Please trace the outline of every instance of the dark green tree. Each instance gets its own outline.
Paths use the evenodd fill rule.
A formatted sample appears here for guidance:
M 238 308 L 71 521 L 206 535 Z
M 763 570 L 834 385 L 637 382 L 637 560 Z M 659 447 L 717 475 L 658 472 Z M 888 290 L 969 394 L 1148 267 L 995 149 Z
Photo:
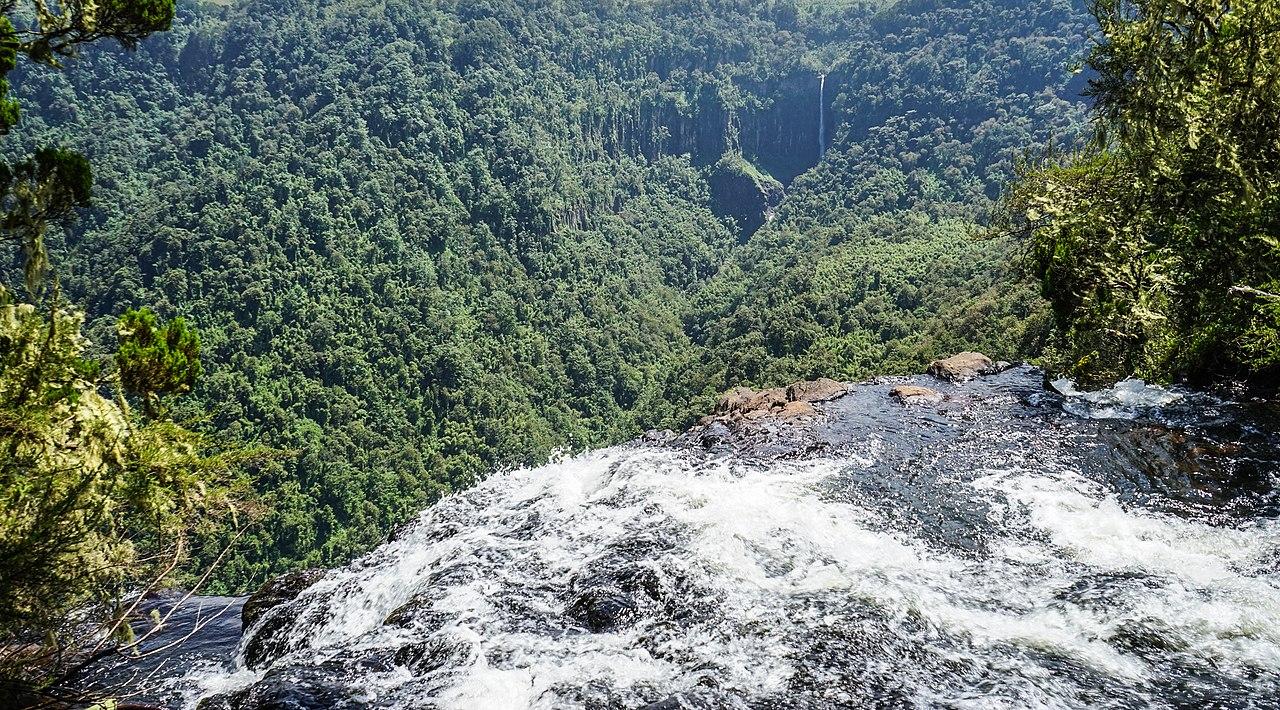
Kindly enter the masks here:
M 162 323 L 153 312 L 146 308 L 128 310 L 119 318 L 117 331 L 119 346 L 115 359 L 123 389 L 140 398 L 147 413 L 154 417 L 160 412 L 162 397 L 190 392 L 201 371 L 199 357 L 200 343 L 198 334 L 180 317 Z
M 1218 374 L 1265 374 L 1280 365 L 1280 103 L 1280 4 L 1267 0 L 1098 0 L 1091 8 L 1102 30 L 1102 42 L 1091 52 L 1094 140 L 1087 150 L 1027 165 L 1004 199 L 1003 224 L 1025 237 L 1030 265 L 1052 305 L 1062 339 L 1057 367 L 1094 383 L 1134 374 L 1157 379 Z

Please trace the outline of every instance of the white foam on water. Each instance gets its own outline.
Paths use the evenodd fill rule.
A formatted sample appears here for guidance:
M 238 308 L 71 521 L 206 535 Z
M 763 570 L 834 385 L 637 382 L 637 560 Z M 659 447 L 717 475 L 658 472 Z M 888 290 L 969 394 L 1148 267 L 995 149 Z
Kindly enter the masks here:
M 1124 507 L 1106 490 L 1067 467 L 1037 471 L 1017 467 L 983 472 L 968 485 L 993 503 L 991 513 L 1000 533 L 983 556 L 965 555 L 927 543 L 913 531 L 889 526 L 871 505 L 830 495 L 824 484 L 850 469 L 868 469 L 872 460 L 852 459 L 753 464 L 673 450 L 616 447 L 527 470 L 504 473 L 424 513 L 418 525 L 349 569 L 334 572 L 305 595 L 315 602 L 289 633 L 302 648 L 276 662 L 316 664 L 356 649 L 397 648 L 419 631 L 384 625 L 387 616 L 422 592 L 419 604 L 454 619 L 442 633 L 471 647 L 470 661 L 433 678 L 429 689 L 416 690 L 411 672 L 372 673 L 360 682 L 370 698 L 404 697 L 404 707 L 430 705 L 445 708 L 546 708 L 566 705 L 556 690 L 596 681 L 613 688 L 656 688 L 671 693 L 691 689 L 702 673 L 715 672 L 721 686 L 756 696 L 783 693 L 800 668 L 806 634 L 795 624 L 845 624 L 840 610 L 859 603 L 890 620 L 916 619 L 936 652 L 1001 668 L 1020 705 L 1071 708 L 1070 678 L 1056 677 L 1036 661 L 1037 653 L 1056 655 L 1135 688 L 1158 681 L 1147 661 L 1116 643 L 1116 635 L 1133 623 L 1155 631 L 1189 660 L 1245 677 L 1249 668 L 1280 669 L 1280 593 L 1274 576 L 1257 577 L 1259 562 L 1277 553 L 1278 530 L 1270 524 L 1225 528 Z M 645 622 L 619 632 L 585 633 L 564 619 L 564 589 L 591 563 L 623 543 L 667 535 L 667 542 L 644 552 L 642 564 L 689 576 L 711 615 L 678 633 L 660 633 Z M 963 707 L 1007 707 L 1011 699 L 903 677 L 919 700 Z M 1063 593 L 1084 581 L 1139 574 L 1142 582 L 1118 584 L 1101 605 L 1064 602 Z M 201 692 L 223 692 L 256 681 L 262 675 L 241 670 L 200 675 Z M 543 627 L 513 623 L 513 599 Z M 453 525 L 459 531 L 440 540 L 440 529 Z M 901 659 L 878 659 L 890 667 Z
M 1113 418 L 1132 419 L 1151 409 L 1171 405 L 1184 398 L 1184 394 L 1153 384 L 1148 384 L 1140 379 L 1125 379 L 1108 388 L 1095 391 L 1080 391 L 1073 381 L 1064 378 L 1052 382 L 1050 386 L 1065 397 L 1064 409 L 1077 416 L 1100 419 Z
M 1042 550 L 1064 578 L 1071 574 L 1073 564 L 1082 564 L 1095 574 L 1142 574 L 1150 579 L 1144 593 L 1108 597 L 1100 612 L 1081 625 L 1081 631 L 1103 637 L 1125 622 L 1136 622 L 1158 629 L 1169 640 L 1210 665 L 1247 672 L 1248 667 L 1280 669 L 1280 585 L 1275 575 L 1259 576 L 1254 571 L 1275 559 L 1280 549 L 1280 536 L 1274 521 L 1253 522 L 1239 527 L 1224 527 L 1122 506 L 1115 495 L 1072 471 L 1062 471 L 1053 476 L 997 472 L 977 483 L 1004 493 L 1010 502 L 1021 506 L 1031 527 L 1049 538 Z
M 176 677 L 157 690 L 163 692 L 173 688 L 184 707 L 194 708 L 201 698 L 235 692 L 261 679 L 260 673 L 245 669 L 227 669 L 223 664 L 212 661 L 202 661 L 195 664 L 180 676 Z

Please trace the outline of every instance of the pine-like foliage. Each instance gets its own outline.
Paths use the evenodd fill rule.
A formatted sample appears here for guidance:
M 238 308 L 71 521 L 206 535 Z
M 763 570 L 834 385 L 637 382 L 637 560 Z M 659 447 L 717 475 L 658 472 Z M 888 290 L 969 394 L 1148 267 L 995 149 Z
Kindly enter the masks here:
M 81 334 L 81 314 L 59 306 L 46 313 L 29 304 L 0 304 L 0 686 L 39 689 L 100 652 L 116 653 L 130 646 L 129 602 L 139 592 L 169 583 L 190 554 L 189 535 L 233 523 L 243 482 L 231 472 L 250 456 L 244 450 L 215 451 L 207 438 L 167 420 L 135 415 L 118 393 L 108 396 L 119 381 L 99 362 L 84 356 L 88 343 Z M 174 356 L 162 349 L 125 347 L 127 366 L 165 383 L 177 382 L 188 370 L 171 368 Z M 181 327 L 150 322 L 158 333 L 184 332 Z

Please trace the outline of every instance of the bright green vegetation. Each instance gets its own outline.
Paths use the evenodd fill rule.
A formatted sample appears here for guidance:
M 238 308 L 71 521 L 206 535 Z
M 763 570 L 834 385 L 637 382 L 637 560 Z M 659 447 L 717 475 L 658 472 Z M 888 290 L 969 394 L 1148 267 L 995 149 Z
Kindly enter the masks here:
M 1028 167 L 1006 204 L 1008 225 L 1029 236 L 1029 262 L 1041 278 L 1063 335 L 1059 348 L 1060 366 L 1090 381 L 1106 381 L 1134 373 L 1158 379 L 1186 376 L 1251 375 L 1261 379 L 1280 375 L 1280 5 L 1270 0 L 1165 2 L 1104 0 L 1094 6 L 1105 40 L 1091 53 L 1094 140 L 1088 149 Z
M 54 302 L 46 314 L 32 304 L 13 304 L 5 291 L 0 311 L 0 644 L 0 700 L 13 703 L 15 688 L 41 689 L 96 657 L 130 652 L 132 628 L 125 621 L 132 592 L 162 588 L 173 583 L 189 560 L 192 537 L 236 528 L 248 482 L 234 473 L 251 455 L 240 448 L 220 450 L 211 439 L 166 419 L 139 414 L 128 405 L 128 398 L 154 403 L 182 374 L 167 367 L 177 356 L 159 344 L 143 354 L 128 346 L 133 336 L 121 333 L 122 351 L 114 360 L 123 374 L 126 361 L 142 371 L 118 376 L 98 358 L 86 357 L 87 342 L 81 333 L 81 313 Z M 153 314 L 133 310 L 121 318 L 122 325 L 141 318 L 156 323 Z
M 181 9 L 174 31 L 145 42 L 136 54 L 97 52 L 63 74 L 30 73 L 18 84 L 33 106 L 26 134 L 77 147 L 95 159 L 95 208 L 55 246 L 64 290 L 88 305 L 92 340 L 110 344 L 121 308 L 141 306 L 199 325 L 204 372 L 179 414 L 209 413 L 209 424 L 293 453 L 263 470 L 256 484 L 271 514 L 245 537 L 220 572 L 225 587 L 242 589 L 285 567 L 339 562 L 376 542 L 426 504 L 497 467 L 536 463 L 556 451 L 623 441 L 652 426 L 680 427 L 730 385 L 778 383 L 801 376 L 918 371 L 929 358 L 974 346 L 1009 360 L 1036 350 L 1046 322 L 1034 293 L 1004 264 L 1011 245 L 974 237 L 1022 147 L 1075 138 L 1084 116 L 1068 66 L 1081 56 L 1087 16 L 1068 0 L 960 0 L 887 4 L 760 2 L 527 2 L 523 0 L 263 2 Z M 724 220 L 709 180 L 718 162 L 757 185 L 786 184 L 788 195 L 758 232 Z M 818 72 L 826 72 L 827 152 L 818 162 Z M 226 536 L 210 536 L 203 555 L 220 550 Z
M 10 242 L 15 284 L 0 284 L 0 706 L 26 706 L 51 700 L 78 672 L 106 656 L 128 655 L 135 650 L 129 600 L 137 593 L 175 584 L 192 562 L 192 541 L 233 534 L 242 522 L 248 483 L 237 472 L 257 454 L 235 446 L 225 447 L 165 416 L 173 395 L 190 390 L 199 372 L 200 337 L 179 317 L 166 322 L 145 308 L 128 310 L 118 319 L 117 354 L 94 350 L 82 333 L 83 312 L 63 301 L 43 242 L 50 229 L 65 225 L 75 209 L 91 205 L 92 178 L 88 159 L 71 149 L 43 146 L 0 164 L 0 238 Z M 51 6 L 36 1 L 0 4 L 0 134 L 17 129 L 20 103 L 9 95 L 8 77 L 22 64 L 56 68 L 82 45 L 109 38 L 127 49 L 171 24 L 174 0 L 68 0 Z

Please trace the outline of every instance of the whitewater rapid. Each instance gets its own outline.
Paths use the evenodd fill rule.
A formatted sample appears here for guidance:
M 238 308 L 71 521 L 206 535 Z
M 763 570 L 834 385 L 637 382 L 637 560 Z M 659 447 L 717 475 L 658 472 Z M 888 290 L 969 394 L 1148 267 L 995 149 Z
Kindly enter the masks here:
M 620 446 L 497 476 L 428 510 L 395 539 L 346 569 L 336 570 L 249 630 L 234 662 L 191 669 L 170 681 L 188 708 L 264 707 L 500 708 L 730 708 L 945 707 L 950 708 L 1269 707 L 1280 689 L 1280 534 L 1275 521 L 1275 430 L 1239 422 L 1221 401 L 1180 403 L 1151 388 L 1127 393 L 1125 419 L 1076 393 L 1047 394 L 1029 367 L 954 389 L 942 407 L 901 407 L 884 394 L 889 382 L 865 385 L 833 404 L 807 448 L 764 457 L 732 444 L 702 446 L 695 437 L 675 443 Z

